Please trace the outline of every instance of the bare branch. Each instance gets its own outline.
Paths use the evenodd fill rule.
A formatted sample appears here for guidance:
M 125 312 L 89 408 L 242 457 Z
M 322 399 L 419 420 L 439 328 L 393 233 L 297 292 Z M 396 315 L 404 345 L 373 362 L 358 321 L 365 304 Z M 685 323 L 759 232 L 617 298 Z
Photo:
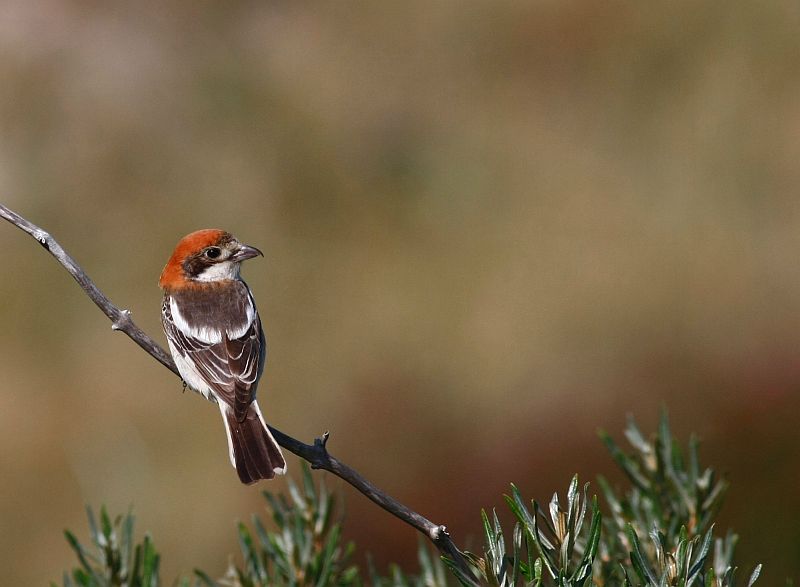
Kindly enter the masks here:
M 312 445 L 305 444 L 271 426 L 270 430 L 279 444 L 286 449 L 309 462 L 313 468 L 326 470 L 341 478 L 382 508 L 425 535 L 442 554 L 454 562 L 468 576 L 472 576 L 462 552 L 457 548 L 443 525 L 437 525 L 377 488 L 356 471 L 329 454 L 326 445 L 329 436 L 328 431 Z M 122 331 L 154 358 L 180 378 L 179 373 L 170 355 L 134 323 L 129 310 L 120 310 L 105 296 L 83 270 L 50 234 L 0 203 L 0 216 L 36 239 L 70 274 L 90 298 L 112 322 L 112 329 Z

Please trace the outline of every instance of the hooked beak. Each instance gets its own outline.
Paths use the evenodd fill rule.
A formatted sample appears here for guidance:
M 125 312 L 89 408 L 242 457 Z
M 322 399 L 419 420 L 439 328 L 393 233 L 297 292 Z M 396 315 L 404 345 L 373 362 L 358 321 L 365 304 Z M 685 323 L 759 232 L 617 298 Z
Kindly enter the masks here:
M 259 256 L 259 255 L 263 257 L 263 253 L 257 248 L 248 245 L 240 244 L 234 254 L 229 259 L 235 262 L 239 262 Z

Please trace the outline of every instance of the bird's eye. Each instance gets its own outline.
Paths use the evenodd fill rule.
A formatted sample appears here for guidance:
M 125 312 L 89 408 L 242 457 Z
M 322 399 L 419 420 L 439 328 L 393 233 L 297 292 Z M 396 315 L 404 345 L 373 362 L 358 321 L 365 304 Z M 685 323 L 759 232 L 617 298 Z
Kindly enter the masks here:
M 204 252 L 205 256 L 210 259 L 216 259 L 220 257 L 221 253 L 221 249 L 217 247 L 208 247 Z

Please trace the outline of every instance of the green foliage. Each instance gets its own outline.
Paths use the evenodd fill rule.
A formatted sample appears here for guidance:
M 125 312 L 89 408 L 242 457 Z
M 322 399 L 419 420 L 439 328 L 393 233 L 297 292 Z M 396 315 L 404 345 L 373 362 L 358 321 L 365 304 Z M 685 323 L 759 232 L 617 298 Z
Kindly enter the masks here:
M 736 571 L 733 556 L 737 537 L 730 532 L 724 537 L 715 537 L 713 521 L 721 506 L 728 484 L 708 468 L 700 470 L 697 439 L 690 440 L 686 455 L 672 437 L 667 417 L 663 413 L 657 433 L 647 441 L 631 418 L 624 433 L 634 451 L 626 454 L 605 432 L 600 434 L 612 456 L 631 482 L 631 488 L 620 494 L 601 476 L 599 483 L 611 514 L 603 519 L 595 496 L 589 505 L 588 483 L 579 494 L 577 477 L 572 480 L 567 491 L 566 508 L 562 508 L 557 494 L 551 499 L 546 515 L 534 499 L 529 510 L 515 485 L 505 500 L 516 518 L 509 555 L 497 516 L 493 513 L 492 520 L 483 512 L 485 546 L 483 556 L 467 553 L 479 582 L 494 586 L 531 585 L 537 587 L 579 587 L 587 585 L 613 585 L 659 587 L 734 587 Z M 754 584 L 762 570 L 760 564 L 749 577 L 747 587 Z M 469 584 L 468 578 L 453 570 L 463 584 Z
M 65 573 L 63 577 L 63 587 L 114 587 L 119 586 L 142 587 L 157 587 L 159 583 L 158 573 L 159 557 L 149 536 L 145 535 L 142 543 L 135 544 L 133 540 L 134 517 L 130 512 L 124 516 L 118 516 L 112 522 L 104 506 L 100 512 L 100 526 L 96 522 L 96 518 L 91 508 L 87 508 L 87 513 L 92 547 L 83 546 L 69 530 L 65 531 L 66 539 L 76 554 L 80 565 L 70 573 Z
M 607 581 L 615 581 L 627 585 L 732 587 L 736 585 L 733 555 L 737 537 L 730 532 L 724 537 L 715 537 L 713 521 L 720 509 L 729 485 L 726 479 L 717 477 L 712 469 L 699 467 L 698 440 L 692 435 L 685 453 L 672 437 L 667 416 L 663 413 L 657 433 L 652 440 L 646 440 L 631 418 L 624 433 L 634 452 L 627 454 L 604 432 L 599 433 L 613 458 L 625 473 L 633 486 L 620 496 L 602 476 L 598 480 L 610 510 L 602 543 L 599 575 Z M 761 571 L 760 564 L 750 576 L 747 585 L 753 585 Z
M 410 575 L 406 573 L 396 564 L 392 564 L 389 569 L 389 576 L 382 577 L 370 562 L 369 568 L 369 576 L 368 585 L 378 587 L 444 587 L 448 585 L 448 574 L 445 562 L 439 556 L 432 556 L 428 545 L 420 540 L 417 553 L 420 570 L 419 575 Z
M 289 480 L 289 498 L 267 492 L 262 493 L 269 505 L 277 531 L 271 533 L 256 514 L 252 519 L 255 535 L 241 522 L 238 527 L 239 542 L 244 565 L 240 567 L 233 564 L 228 571 L 226 584 L 238 587 L 253 587 L 263 585 L 325 585 L 348 586 L 360 584 L 359 569 L 348 563 L 354 549 L 353 543 L 341 545 L 341 524 L 332 521 L 335 497 L 329 493 L 323 481 L 315 488 L 309 467 L 304 466 L 302 488 Z M 208 587 L 219 585 L 197 570 L 197 574 Z
M 379 587 L 444 587 L 455 584 L 500 587 L 579 587 L 617 585 L 629 587 L 736 587 L 734 555 L 737 535 L 716 536 L 714 522 L 729 484 L 699 464 L 697 439 L 691 438 L 685 451 L 672 437 L 665 414 L 651 440 L 645 438 L 631 419 L 624 432 L 633 452 L 627 453 L 606 433 L 599 434 L 632 485 L 622 493 L 601 476 L 598 481 L 610 513 L 603 517 L 596 496 L 588 497 L 589 483 L 580 488 L 577 475 L 571 480 L 563 500 L 555 493 L 544 509 L 535 499 L 528 503 L 514 484 L 504 499 L 515 519 L 510 537 L 503 531 L 497 512 L 480 511 L 485 541 L 481 553 L 464 553 L 469 571 L 432 554 L 428 544 L 420 542 L 418 551 L 419 575 L 407 574 L 395 564 L 390 567 L 388 576 L 381 576 L 370 562 L 365 583 Z M 300 486 L 290 481 L 288 496 L 264 492 L 275 531 L 254 514 L 251 529 L 241 522 L 238 527 L 242 564 L 231 564 L 224 577 L 216 581 L 201 570 L 179 582 L 182 587 L 357 586 L 365 584 L 361 569 L 351 562 L 355 548 L 352 543 L 342 544 L 340 520 L 335 519 L 335 499 L 322 480 L 316 487 L 309 468 L 304 466 Z M 158 586 L 158 557 L 148 535 L 140 545 L 133 542 L 133 516 L 129 514 L 112 522 L 103 508 L 99 528 L 90 509 L 89 522 L 93 550 L 83 547 L 69 531 L 66 538 L 77 554 L 80 566 L 64 576 L 64 587 Z M 754 585 L 762 569 L 759 564 L 744 585 Z
M 581 587 L 593 584 L 593 568 L 600 541 L 602 518 L 596 497 L 591 499 L 591 506 L 587 497 L 588 483 L 580 492 L 576 475 L 568 487 L 566 495 L 566 507 L 562 507 L 558 494 L 554 494 L 548 505 L 546 515 L 536 500 L 532 501 L 529 509 L 517 487 L 511 485 L 511 495 L 506 495 L 505 500 L 516 519 L 511 538 L 511 551 L 507 549 L 504 534 L 496 512 L 492 511 L 492 519 L 482 510 L 485 545 L 483 556 L 466 553 L 469 562 L 481 584 L 502 587 L 520 585 L 570 587 Z M 465 585 L 470 585 L 470 579 L 453 567 L 454 574 Z

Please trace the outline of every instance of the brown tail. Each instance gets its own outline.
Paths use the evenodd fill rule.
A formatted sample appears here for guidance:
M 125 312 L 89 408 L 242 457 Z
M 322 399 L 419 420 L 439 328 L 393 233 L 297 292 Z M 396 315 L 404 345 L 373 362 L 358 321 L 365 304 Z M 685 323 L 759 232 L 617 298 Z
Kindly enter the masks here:
M 251 484 L 261 479 L 271 479 L 277 474 L 285 473 L 286 463 L 278 445 L 265 425 L 258 406 L 255 400 L 248 409 L 245 419 L 241 422 L 237 421 L 233 411 L 225 406 L 222 410 L 225 419 L 231 459 L 242 483 Z

